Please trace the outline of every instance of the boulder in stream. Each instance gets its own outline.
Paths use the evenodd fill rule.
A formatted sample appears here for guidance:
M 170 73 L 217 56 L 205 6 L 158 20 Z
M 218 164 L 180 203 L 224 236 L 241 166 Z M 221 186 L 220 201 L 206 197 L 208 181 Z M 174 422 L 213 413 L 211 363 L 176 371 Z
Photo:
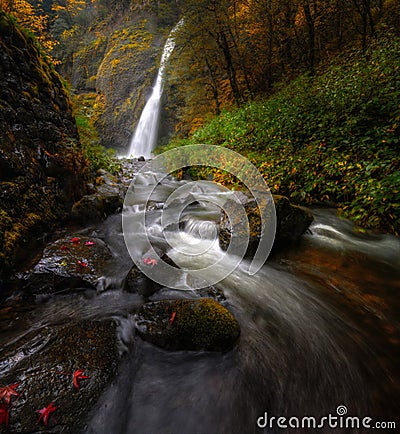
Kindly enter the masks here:
M 238 322 L 228 310 L 216 301 L 209 298 L 201 298 L 196 300 L 183 299 L 179 300 L 163 300 L 144 304 L 137 314 L 136 321 L 137 333 L 145 340 L 167 350 L 185 350 L 228 351 L 233 347 L 240 334 L 240 327 Z
M 273 195 L 276 213 L 276 233 L 273 248 L 283 247 L 299 239 L 300 236 L 305 233 L 313 220 L 313 216 L 311 212 L 305 208 L 298 206 L 292 204 L 287 197 L 278 195 Z M 257 248 L 261 234 L 261 221 L 259 208 L 254 198 L 250 198 L 243 193 L 237 192 L 236 194 L 244 208 L 248 219 L 250 236 L 246 255 L 253 255 Z M 219 240 L 221 248 L 225 250 L 228 248 L 232 235 L 245 241 L 246 235 L 240 228 L 243 222 L 238 218 L 236 222 L 234 217 L 231 223 L 227 217 L 227 213 L 223 212 L 221 218 L 219 230 Z M 229 214 L 229 202 L 225 208 Z
M 29 294 L 47 294 L 67 289 L 88 288 L 95 289 L 98 282 L 104 272 L 104 265 L 106 261 L 112 257 L 111 253 L 104 241 L 98 238 L 76 236 L 60 239 L 48 245 L 45 249 L 42 257 L 33 270 L 17 275 L 20 281 L 24 290 Z

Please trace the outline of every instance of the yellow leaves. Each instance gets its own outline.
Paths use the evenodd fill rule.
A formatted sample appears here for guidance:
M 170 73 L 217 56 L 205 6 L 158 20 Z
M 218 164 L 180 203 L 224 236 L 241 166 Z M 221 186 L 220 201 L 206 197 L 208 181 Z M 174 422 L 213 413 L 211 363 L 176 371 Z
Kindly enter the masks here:
M 55 64 L 59 63 L 52 58 L 50 54 L 53 49 L 58 43 L 47 33 L 48 21 L 48 17 L 41 8 L 41 3 L 36 1 L 34 6 L 26 0 L 16 0 L 12 1 L 6 0 L 0 0 L 0 8 L 12 14 L 21 26 L 31 31 L 37 38 L 41 46 L 53 62 Z
M 58 4 L 54 3 L 51 8 L 53 12 L 65 11 L 66 9 L 66 7 Z
M 112 68 L 116 68 L 117 66 L 121 61 L 120 59 L 116 58 L 117 59 L 113 59 L 111 62 L 111 66 Z
M 64 5 L 59 4 L 55 2 L 52 6 L 52 10 L 56 12 L 62 12 L 60 11 L 66 12 L 72 17 L 74 17 L 78 15 L 82 10 L 86 9 L 86 4 L 85 0 L 67 0 Z
M 74 26 L 70 28 L 63 31 L 61 35 L 62 38 L 66 40 L 70 39 L 71 38 L 76 34 L 78 30 L 76 26 Z

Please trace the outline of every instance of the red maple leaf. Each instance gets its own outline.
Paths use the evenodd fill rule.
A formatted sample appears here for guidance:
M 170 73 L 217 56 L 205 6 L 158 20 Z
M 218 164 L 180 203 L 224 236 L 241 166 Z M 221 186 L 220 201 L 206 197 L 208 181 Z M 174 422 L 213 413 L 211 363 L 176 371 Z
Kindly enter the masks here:
M 174 321 L 176 316 L 176 312 L 174 312 L 176 311 L 172 312 L 172 314 L 169 320 L 169 324 L 172 325 Z
M 157 264 L 157 260 L 153 258 L 147 257 L 143 259 L 143 263 L 146 265 L 148 265 L 152 267 Z
M 12 395 L 19 396 L 19 393 L 15 390 L 18 386 L 18 383 L 14 383 L 16 384 L 13 384 L 0 388 L 0 400 L 4 400 L 7 404 L 10 404 L 12 397 Z
M 62 251 L 68 250 L 68 246 L 66 245 L 62 245 L 60 248 L 60 250 L 64 250 Z
M 8 427 L 9 419 L 9 413 L 8 408 L 4 403 L 0 403 L 0 425 L 4 424 L 3 423 Z
M 70 242 L 73 244 L 79 244 L 80 242 L 80 238 L 78 237 L 74 237 L 70 239 Z
M 88 266 L 87 262 L 78 260 L 77 263 L 78 266 L 85 268 Z
M 40 414 L 38 421 L 39 424 L 41 420 L 42 420 L 45 426 L 47 426 L 49 417 L 51 413 L 55 411 L 58 407 L 54 406 L 53 402 L 52 404 L 51 402 L 48 406 L 36 411 Z
M 91 246 L 95 244 L 95 242 L 91 241 L 86 241 L 85 244 L 85 246 Z
M 84 374 L 84 370 L 76 370 L 73 374 L 73 383 L 74 387 L 78 390 L 80 389 L 80 381 L 86 379 L 91 378 L 82 374 Z

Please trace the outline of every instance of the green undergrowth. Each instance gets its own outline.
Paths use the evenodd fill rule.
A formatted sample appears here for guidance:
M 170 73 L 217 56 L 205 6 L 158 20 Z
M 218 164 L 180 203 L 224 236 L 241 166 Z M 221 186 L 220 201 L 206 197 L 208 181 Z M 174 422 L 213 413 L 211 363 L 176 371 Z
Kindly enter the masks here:
M 89 169 L 93 174 L 100 169 L 104 169 L 113 174 L 115 174 L 121 169 L 117 159 L 115 157 L 115 150 L 106 148 L 100 145 L 100 140 L 96 129 L 93 124 L 93 107 L 94 107 L 97 95 L 94 93 L 86 93 L 88 94 L 76 95 L 74 98 L 74 113 L 83 152 L 88 163 Z
M 254 163 L 266 180 L 272 192 L 288 196 L 293 202 L 305 204 L 327 203 L 336 205 L 342 214 L 352 219 L 359 227 L 389 232 L 398 235 L 400 231 L 400 167 L 399 160 L 400 138 L 400 38 L 393 36 L 376 41 L 365 54 L 355 51 L 334 60 L 313 78 L 304 75 L 278 90 L 270 99 L 254 101 L 238 109 L 224 112 L 196 131 L 189 139 L 175 140 L 162 150 L 184 145 L 200 143 L 224 146 L 240 153 Z M 233 176 L 219 169 L 208 169 L 208 175 L 212 174 L 214 179 L 229 186 L 234 186 L 239 182 Z

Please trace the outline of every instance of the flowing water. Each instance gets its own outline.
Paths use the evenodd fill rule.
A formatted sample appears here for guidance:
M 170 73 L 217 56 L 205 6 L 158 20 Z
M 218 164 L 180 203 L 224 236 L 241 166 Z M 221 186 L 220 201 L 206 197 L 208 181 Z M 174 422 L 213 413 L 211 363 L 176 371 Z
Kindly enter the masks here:
M 151 95 L 146 104 L 142 112 L 134 134 L 131 140 L 129 149 L 128 156 L 137 157 L 142 156 L 149 159 L 157 141 L 159 121 L 160 105 L 163 89 L 163 77 L 168 60 L 175 46 L 174 35 L 174 31 L 179 25 L 179 23 L 171 33 L 165 44 L 162 55 L 160 65 L 155 83 Z
M 315 220 L 309 232 L 296 247 L 274 254 L 259 272 L 252 276 L 247 273 L 248 262 L 244 261 L 218 285 L 227 298 L 225 304 L 235 315 L 241 325 L 241 336 L 234 349 L 224 354 L 201 352 L 168 352 L 134 337 L 134 314 L 145 301 L 138 293 L 126 293 L 119 286 L 133 263 L 125 247 L 120 214 L 109 217 L 96 233 L 105 240 L 114 254 L 114 260 L 108 264 L 101 291 L 90 294 L 61 294 L 44 303 L 39 303 L 21 316 L 9 339 L 19 339 L 30 330 L 83 318 L 114 318 L 119 324 L 118 331 L 121 353 L 127 352 L 118 375 L 93 410 L 85 432 L 100 434 L 214 433 L 309 432 L 298 429 L 277 430 L 257 428 L 257 419 L 266 412 L 271 416 L 313 416 L 336 415 L 337 406 L 344 405 L 352 416 L 370 416 L 375 421 L 394 421 L 399 413 L 400 335 L 399 321 L 400 241 L 394 237 L 356 234 L 348 221 L 339 219 L 331 210 L 314 210 Z M 177 247 L 168 253 L 178 264 L 200 269 L 224 255 L 214 240 L 219 213 L 207 201 L 208 191 L 196 189 L 192 202 L 180 216 L 182 224 L 169 227 L 169 235 Z M 143 173 L 133 201 L 126 210 L 134 219 L 146 211 L 146 224 L 152 242 L 167 250 L 167 242 L 160 228 L 163 204 L 168 196 L 185 182 L 167 178 L 154 190 L 158 177 L 155 173 Z M 150 296 L 151 300 L 182 297 L 198 297 L 192 290 L 180 291 L 164 288 Z M 128 228 L 137 234 L 136 255 L 143 255 L 143 227 L 134 223 Z M 343 429 L 333 430 L 325 427 L 316 432 L 356 432 Z M 153 198 L 146 210 L 144 202 L 151 190 Z M 190 289 L 190 273 L 183 277 Z M 186 196 L 168 206 L 179 206 Z M 226 257 L 224 265 L 237 258 Z M 204 273 L 204 281 L 214 277 Z
M 245 433 L 262 432 L 255 423 L 267 411 L 269 415 L 291 417 L 336 415 L 337 406 L 346 405 L 349 415 L 372 418 L 379 421 L 392 421 L 398 414 L 400 343 L 399 314 L 400 240 L 394 237 L 356 234 L 350 223 L 337 217 L 330 210 L 314 210 L 315 219 L 310 232 L 296 248 L 277 254 L 254 276 L 247 274 L 248 263 L 244 260 L 239 267 L 219 284 L 227 298 L 227 306 L 239 320 L 242 332 L 239 343 L 234 350 L 226 354 L 167 352 L 137 339 L 133 352 L 122 368 L 120 376 L 103 397 L 87 429 L 87 433 Z M 193 204 L 182 213 L 183 229 L 171 229 L 170 237 L 178 248 L 169 251 L 170 257 L 181 266 L 200 269 L 216 261 L 224 254 L 212 240 L 216 226 L 215 207 L 207 207 L 207 190 L 193 192 Z M 162 211 L 160 204 L 182 183 L 168 179 L 151 194 L 154 201 L 146 223 L 152 242 L 165 246 L 163 236 L 159 231 Z M 146 210 L 140 198 L 146 197 L 157 182 L 157 174 L 143 175 L 142 189 L 131 209 L 133 216 Z M 166 288 L 153 295 L 152 299 L 193 296 L 190 291 L 173 291 Z M 106 223 L 112 238 L 121 237 L 120 226 L 114 224 Z M 139 237 L 143 228 L 133 224 L 130 228 Z M 138 241 L 137 255 L 144 254 Z M 227 257 L 223 266 L 228 266 L 227 262 L 237 259 Z M 212 279 L 207 270 L 202 278 Z M 303 432 L 294 428 L 284 432 Z M 319 432 L 334 432 L 328 427 Z M 186 278 L 190 288 L 190 274 Z M 265 432 L 276 432 L 266 427 Z

